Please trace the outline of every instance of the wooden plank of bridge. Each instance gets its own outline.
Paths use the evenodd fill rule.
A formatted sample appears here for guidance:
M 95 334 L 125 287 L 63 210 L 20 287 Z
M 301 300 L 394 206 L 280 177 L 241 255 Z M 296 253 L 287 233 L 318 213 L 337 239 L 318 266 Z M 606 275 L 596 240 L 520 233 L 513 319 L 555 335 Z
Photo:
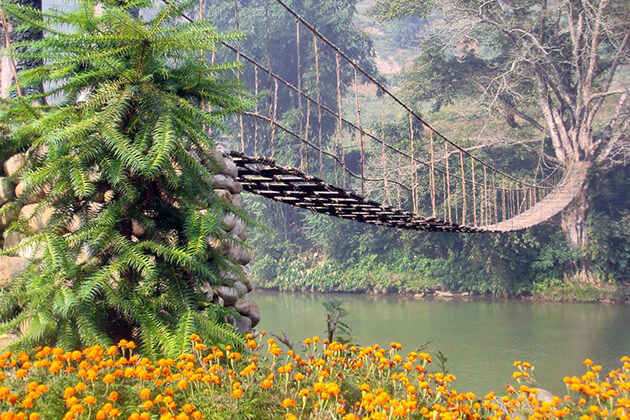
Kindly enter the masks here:
M 274 200 L 313 211 L 338 217 L 365 223 L 404 229 L 434 231 L 470 232 L 470 229 L 433 218 L 425 219 L 406 211 L 386 206 L 376 202 L 368 200 L 355 193 L 346 191 L 305 174 L 294 168 L 283 167 L 275 164 L 271 159 L 250 157 L 238 152 L 232 152 L 232 156 L 239 170 L 238 181 L 242 182 L 245 190 Z

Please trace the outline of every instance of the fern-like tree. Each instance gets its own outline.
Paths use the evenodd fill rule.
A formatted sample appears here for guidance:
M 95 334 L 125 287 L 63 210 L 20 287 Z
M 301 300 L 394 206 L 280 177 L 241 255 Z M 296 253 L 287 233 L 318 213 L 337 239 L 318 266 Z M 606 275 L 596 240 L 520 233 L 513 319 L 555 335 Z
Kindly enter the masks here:
M 211 180 L 217 160 L 209 128 L 219 129 L 225 115 L 244 110 L 244 95 L 233 74 L 234 63 L 211 66 L 202 57 L 201 50 L 211 51 L 220 41 L 237 35 L 219 35 L 208 22 L 181 23 L 180 15 L 191 6 L 192 0 L 171 0 L 151 19 L 136 18 L 138 9 L 153 7 L 151 1 L 120 2 L 81 0 L 73 11 L 42 11 L 4 2 L 1 7 L 26 27 L 39 27 L 46 34 L 41 40 L 13 45 L 12 54 L 18 59 L 42 60 L 43 65 L 20 73 L 21 86 L 48 85 L 46 92 L 22 97 L 3 103 L 0 150 L 26 151 L 27 160 L 17 175 L 27 190 L 13 206 L 22 206 L 21 198 L 47 191 L 30 220 L 53 213 L 46 226 L 16 248 L 5 250 L 5 254 L 28 250 L 34 255 L 30 266 L 0 297 L 1 333 L 20 328 L 24 331 L 13 346 L 58 345 L 68 348 L 114 342 L 122 337 L 138 340 L 145 355 L 178 354 L 194 332 L 209 342 L 240 343 L 240 336 L 223 322 L 217 307 L 204 302 L 203 285 L 220 283 L 217 267 L 230 264 L 208 246 L 208 237 L 221 238 L 221 215 L 232 210 L 212 193 Z M 27 233 L 29 220 L 19 220 L 10 229 Z M 211 114 L 200 111 L 201 101 L 211 105 Z

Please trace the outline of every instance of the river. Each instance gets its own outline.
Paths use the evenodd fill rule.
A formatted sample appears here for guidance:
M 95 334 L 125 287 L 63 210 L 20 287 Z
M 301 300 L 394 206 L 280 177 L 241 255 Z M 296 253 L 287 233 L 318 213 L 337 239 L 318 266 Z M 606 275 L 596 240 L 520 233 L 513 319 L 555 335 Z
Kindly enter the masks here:
M 258 291 L 252 296 L 261 308 L 262 320 L 258 328 L 279 334 L 283 328 L 294 343 L 312 335 L 325 336 L 325 310 L 322 303 L 328 300 L 341 299 L 349 313 L 346 322 L 351 326 L 356 343 L 388 345 L 392 341 L 400 342 L 407 353 L 426 342 L 431 342 L 427 351 L 435 356 L 439 350 L 447 356 L 446 368 L 456 375 L 455 388 L 461 391 L 471 391 L 481 394 L 493 390 L 502 392 L 514 369 L 511 364 L 516 360 L 528 361 L 536 366 L 535 377 L 539 386 L 555 393 L 565 393 L 562 377 L 569 375 L 580 375 L 584 371 L 582 361 L 588 357 L 603 365 L 605 370 L 618 367 L 618 359 L 623 355 L 630 355 L 630 305 L 614 305 L 541 303 L 508 300 L 442 301 L 421 301 L 395 296 L 374 296 L 339 294 L 315 295 Z

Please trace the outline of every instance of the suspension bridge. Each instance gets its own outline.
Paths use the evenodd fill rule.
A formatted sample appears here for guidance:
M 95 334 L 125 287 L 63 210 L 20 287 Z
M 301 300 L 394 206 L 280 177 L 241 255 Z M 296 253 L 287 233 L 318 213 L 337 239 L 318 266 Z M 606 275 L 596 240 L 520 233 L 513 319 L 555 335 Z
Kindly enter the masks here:
M 208 53 L 213 65 L 220 54 L 242 64 L 237 71 L 238 78 L 256 98 L 253 109 L 238 116 L 233 125 L 238 133 L 231 155 L 239 170 L 238 178 L 246 191 L 280 202 L 328 215 L 365 223 L 403 229 L 468 233 L 477 232 L 505 232 L 526 229 L 550 219 L 568 206 L 583 185 L 589 166 L 579 161 L 561 170 L 541 170 L 526 179 L 518 178 L 477 156 L 433 127 L 378 79 L 282 0 L 259 0 L 257 15 L 265 21 L 264 33 L 259 34 L 255 51 L 246 51 L 238 44 L 223 43 L 220 49 Z M 294 24 L 295 40 L 275 57 L 270 44 L 272 20 L 283 19 Z M 240 32 L 243 10 L 239 0 L 234 0 L 230 26 L 218 30 Z M 380 116 L 366 118 L 364 110 L 368 99 L 374 109 L 374 101 L 379 102 Z M 334 80 L 323 79 L 324 71 L 334 75 Z M 201 0 L 198 18 L 203 19 L 203 0 Z M 278 58 L 284 65 L 272 69 Z M 373 92 L 369 99 L 361 92 Z M 394 120 L 398 122 L 394 131 L 391 126 Z

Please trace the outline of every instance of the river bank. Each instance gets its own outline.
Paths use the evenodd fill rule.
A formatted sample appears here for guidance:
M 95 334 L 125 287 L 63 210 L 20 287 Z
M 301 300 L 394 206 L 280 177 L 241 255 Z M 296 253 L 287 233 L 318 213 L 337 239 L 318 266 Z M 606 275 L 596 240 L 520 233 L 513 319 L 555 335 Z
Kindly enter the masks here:
M 324 291 L 315 289 L 303 290 L 295 290 L 281 289 L 277 287 L 257 287 L 258 290 L 265 292 L 283 292 L 313 294 L 340 293 L 354 295 L 399 297 L 403 299 L 437 301 L 461 301 L 465 302 L 474 301 L 521 301 L 541 303 L 594 303 L 608 305 L 630 305 L 630 297 L 626 289 L 621 290 L 617 288 L 611 289 L 607 288 L 601 289 L 579 284 L 581 285 L 568 285 L 548 290 L 543 293 L 536 295 L 506 296 L 498 296 L 474 294 L 467 292 L 455 292 L 447 290 L 425 290 L 414 292 L 391 292 L 383 293 L 372 291 L 346 291 L 342 290 Z
M 542 302 L 594 303 L 609 304 L 630 304 L 630 282 L 597 281 L 574 278 L 538 277 L 530 281 L 524 279 L 513 288 L 514 282 L 497 277 L 470 282 L 457 279 L 458 273 L 451 272 L 448 268 L 448 261 L 439 259 L 426 259 L 415 265 L 400 265 L 396 267 L 391 264 L 378 263 L 368 260 L 362 260 L 357 263 L 342 265 L 328 258 L 298 258 L 273 260 L 263 255 L 254 259 L 252 271 L 257 289 L 294 292 L 345 293 L 372 295 L 391 295 L 414 299 L 433 299 L 437 300 L 489 298 L 508 299 Z

